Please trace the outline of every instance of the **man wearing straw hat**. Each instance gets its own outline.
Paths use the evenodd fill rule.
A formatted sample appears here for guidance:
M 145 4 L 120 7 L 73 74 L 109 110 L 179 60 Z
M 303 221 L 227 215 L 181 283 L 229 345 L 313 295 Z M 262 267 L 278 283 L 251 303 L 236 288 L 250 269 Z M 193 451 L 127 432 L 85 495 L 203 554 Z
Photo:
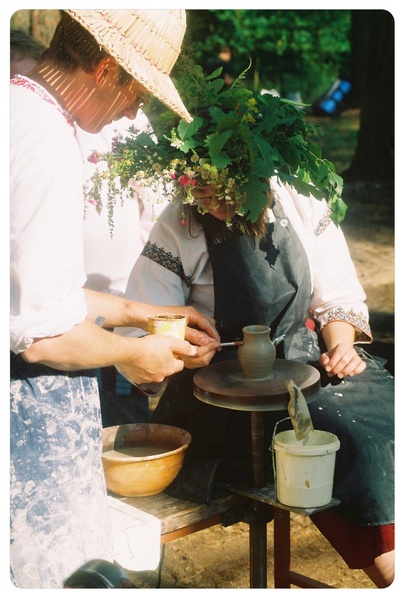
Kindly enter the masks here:
M 11 80 L 11 408 L 10 412 L 11 464 L 11 575 L 13 583 L 20 588 L 60 588 L 71 573 L 92 558 L 113 560 L 112 540 L 107 520 L 107 500 L 100 455 L 101 443 L 100 408 L 96 381 L 91 369 L 115 364 L 133 383 L 157 382 L 184 368 L 207 365 L 218 346 L 218 335 L 211 323 L 193 309 L 181 309 L 189 318 L 187 341 L 161 336 L 128 339 L 112 333 L 112 327 L 131 326 L 146 327 L 148 313 L 169 307 L 154 307 L 83 289 L 85 278 L 83 263 L 83 226 L 82 160 L 75 136 L 75 123 L 90 133 L 98 133 L 105 125 L 124 116 L 134 119 L 145 94 L 151 93 L 187 121 L 191 119 L 168 75 L 179 54 L 186 24 L 184 10 L 67 10 L 39 63 L 26 77 L 18 76 Z

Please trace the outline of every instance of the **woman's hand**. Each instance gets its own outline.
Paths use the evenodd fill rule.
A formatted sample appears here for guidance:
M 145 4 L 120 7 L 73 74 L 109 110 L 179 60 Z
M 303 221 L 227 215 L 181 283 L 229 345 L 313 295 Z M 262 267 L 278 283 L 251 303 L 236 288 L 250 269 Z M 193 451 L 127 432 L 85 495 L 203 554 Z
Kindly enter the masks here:
M 219 347 L 219 343 L 216 341 L 210 340 L 205 336 L 201 336 L 200 340 L 202 343 L 196 345 L 196 355 L 192 357 L 188 356 L 180 356 L 184 361 L 185 367 L 189 369 L 194 369 L 204 367 L 209 365 L 214 355 Z
M 332 321 L 326 325 L 322 330 L 322 336 L 327 348 L 327 352 L 323 353 L 319 359 L 320 364 L 324 367 L 329 377 L 337 376 L 340 378 L 357 375 L 365 370 L 366 364 L 359 356 L 353 346 L 354 342 L 355 329 L 352 324 L 342 321 Z
M 191 307 L 184 307 L 185 313 L 182 309 L 182 314 L 186 314 L 188 318 L 188 325 L 193 325 L 191 327 L 187 325 L 185 339 L 196 347 L 196 355 L 192 357 L 188 356 L 180 356 L 184 361 L 185 367 L 191 369 L 201 368 L 210 364 L 212 358 L 216 352 L 220 347 L 220 337 L 215 327 L 214 319 L 206 317 Z
M 176 307 L 176 311 L 187 316 L 188 324 L 186 331 L 185 339 L 191 343 L 197 345 L 204 345 L 211 342 L 217 342 L 217 347 L 219 347 L 220 341 L 220 336 L 215 327 L 215 323 L 214 319 L 205 316 L 197 311 L 192 307 Z
M 342 378 L 359 374 L 365 370 L 366 364 L 360 357 L 353 346 L 347 343 L 339 343 L 333 348 L 320 356 L 319 360 L 320 364 L 324 367 L 329 377 L 337 376 L 337 377 Z

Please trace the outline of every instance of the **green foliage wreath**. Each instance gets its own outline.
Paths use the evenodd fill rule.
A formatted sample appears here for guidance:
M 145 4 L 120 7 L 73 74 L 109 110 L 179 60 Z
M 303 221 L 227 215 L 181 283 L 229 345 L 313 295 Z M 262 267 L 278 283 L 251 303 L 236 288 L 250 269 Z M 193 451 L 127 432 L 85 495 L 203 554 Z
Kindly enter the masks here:
M 237 212 L 253 222 L 257 220 L 268 201 L 266 193 L 269 188 L 269 178 L 276 176 L 282 182 L 294 187 L 301 194 L 327 200 L 333 221 L 338 224 L 345 216 L 346 206 L 342 198 L 342 179 L 336 172 L 333 164 L 322 156 L 322 150 L 315 140 L 321 133 L 317 124 L 306 122 L 304 107 L 298 103 L 269 94 L 257 95 L 242 85 L 247 69 L 236 80 L 230 88 L 226 88 L 219 69 L 207 77 L 198 65 L 189 65 L 175 84 L 194 120 L 189 124 L 180 119 L 154 99 L 145 111 L 152 124 L 153 133 L 138 132 L 132 127 L 126 139 L 114 141 L 111 151 L 95 158 L 103 162 L 107 169 L 94 175 L 90 196 L 101 202 L 100 188 L 108 180 L 108 202 L 112 211 L 121 189 L 147 187 L 164 196 L 187 203 L 193 203 L 192 188 L 211 184 L 215 186 L 217 197 L 237 205 Z

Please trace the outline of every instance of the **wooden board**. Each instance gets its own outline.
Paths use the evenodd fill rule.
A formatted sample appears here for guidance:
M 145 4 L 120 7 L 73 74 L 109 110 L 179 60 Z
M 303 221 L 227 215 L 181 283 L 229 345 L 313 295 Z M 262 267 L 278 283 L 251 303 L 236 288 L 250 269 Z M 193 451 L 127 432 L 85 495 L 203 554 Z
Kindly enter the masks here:
M 187 501 L 163 493 L 154 495 L 134 498 L 113 496 L 118 498 L 125 503 L 160 519 L 161 523 L 161 538 L 164 543 L 222 522 L 222 515 L 234 508 L 247 504 L 247 500 L 238 495 L 226 493 L 209 504 Z

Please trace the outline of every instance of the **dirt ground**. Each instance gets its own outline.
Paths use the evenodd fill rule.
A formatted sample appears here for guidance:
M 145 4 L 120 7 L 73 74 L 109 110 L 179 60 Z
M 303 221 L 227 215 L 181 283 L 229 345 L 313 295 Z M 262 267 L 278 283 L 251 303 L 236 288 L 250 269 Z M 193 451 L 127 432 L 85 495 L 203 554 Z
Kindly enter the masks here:
M 386 358 L 388 369 L 393 373 L 394 311 L 394 238 L 393 191 L 389 186 L 357 183 L 345 186 L 345 198 L 349 208 L 343 227 L 360 280 L 366 292 L 375 344 L 364 348 L 371 353 Z M 166 544 L 160 571 L 137 574 L 134 580 L 137 586 L 144 588 L 249 588 L 249 532 L 248 525 L 241 523 L 225 528 L 219 525 Z M 363 571 L 350 570 L 308 518 L 297 515 L 292 515 L 292 569 L 337 588 L 375 588 Z M 267 525 L 268 588 L 273 588 L 273 522 Z

